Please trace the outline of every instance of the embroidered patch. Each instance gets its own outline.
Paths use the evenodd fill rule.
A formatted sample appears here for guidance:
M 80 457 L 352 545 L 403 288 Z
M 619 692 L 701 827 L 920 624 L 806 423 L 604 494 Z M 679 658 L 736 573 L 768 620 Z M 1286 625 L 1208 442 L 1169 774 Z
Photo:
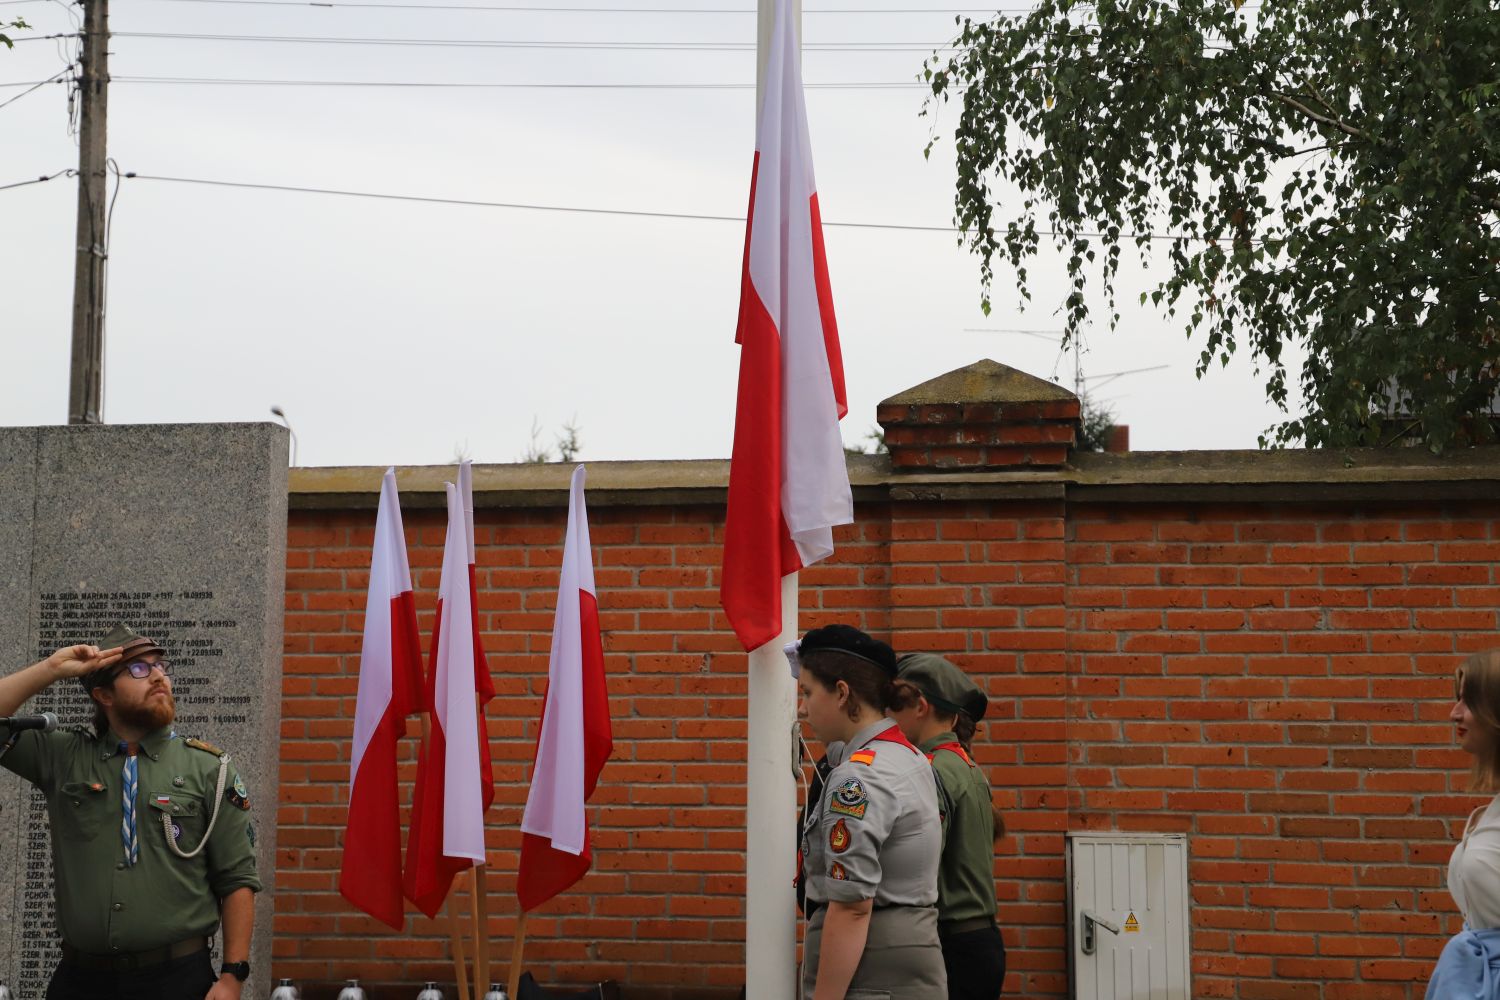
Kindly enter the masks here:
M 848 880 L 847 872 L 841 863 L 835 861 L 831 865 L 829 871 L 829 877 L 836 880 Z
M 831 796 L 828 804 L 831 811 L 859 819 L 863 819 L 868 803 L 867 793 L 859 779 L 849 778 Z
M 805 857 L 810 854 L 810 845 L 807 839 L 805 838 L 801 841 L 800 848 L 800 856 Z
M 171 802 L 171 795 L 159 795 L 154 796 L 154 800 L 157 805 L 164 806 L 170 806 Z
M 839 819 L 829 832 L 829 848 L 835 853 L 843 853 L 850 847 L 851 838 L 845 820 Z
M 849 762 L 867 765 L 872 765 L 876 756 L 875 750 L 866 748 L 855 752 L 849 757 Z
M 181 839 L 181 830 L 180 826 L 174 823 L 171 828 L 173 841 Z
M 247 789 L 240 777 L 236 775 L 232 788 L 226 792 L 226 797 L 233 805 L 247 812 L 250 808 L 250 801 Z

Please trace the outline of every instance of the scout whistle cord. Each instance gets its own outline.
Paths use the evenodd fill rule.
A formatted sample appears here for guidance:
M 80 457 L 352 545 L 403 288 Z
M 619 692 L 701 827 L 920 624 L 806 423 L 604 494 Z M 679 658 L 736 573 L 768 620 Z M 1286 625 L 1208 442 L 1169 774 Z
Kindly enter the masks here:
M 178 845 L 171 813 L 162 813 L 163 827 L 170 850 L 180 858 L 189 859 L 196 857 L 207 844 L 213 830 L 222 806 L 227 780 L 230 758 L 227 753 L 220 755 L 217 783 L 214 799 L 214 804 L 206 830 L 198 846 L 190 852 L 183 851 Z

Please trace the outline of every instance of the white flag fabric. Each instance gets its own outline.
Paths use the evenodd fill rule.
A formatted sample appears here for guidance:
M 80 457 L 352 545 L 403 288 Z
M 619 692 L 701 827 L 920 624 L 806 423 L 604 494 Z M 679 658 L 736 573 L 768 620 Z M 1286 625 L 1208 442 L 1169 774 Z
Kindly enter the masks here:
M 522 821 L 523 843 L 517 890 L 523 911 L 529 911 L 577 881 L 592 863 L 585 804 L 612 749 L 612 744 L 600 625 L 584 496 L 585 469 L 579 465 L 573 473 L 568 517 L 549 664 L 549 679 L 530 787 Z
M 440 586 L 442 608 L 434 684 L 434 726 L 441 726 L 445 739 L 442 855 L 452 858 L 465 858 L 481 864 L 485 859 L 482 783 L 477 718 L 477 700 L 474 688 L 474 654 L 466 513 L 457 487 L 447 483 L 448 524 Z

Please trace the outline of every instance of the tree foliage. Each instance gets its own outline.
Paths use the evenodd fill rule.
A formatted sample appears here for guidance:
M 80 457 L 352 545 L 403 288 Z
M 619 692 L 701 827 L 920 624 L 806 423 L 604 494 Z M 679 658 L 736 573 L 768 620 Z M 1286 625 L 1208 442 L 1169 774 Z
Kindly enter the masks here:
M 932 106 L 958 97 L 956 218 L 962 242 L 979 256 L 986 309 L 998 260 L 1014 269 L 1020 292 L 1029 299 L 1027 264 L 1047 237 L 1067 257 L 1069 335 L 1091 315 L 1084 291 L 1096 281 L 1117 324 L 1116 286 L 1123 248 L 1168 256 L 1170 277 L 1140 295 L 1184 322 L 1189 336 L 1202 338 L 1197 374 L 1247 348 L 1285 418 L 1261 442 L 1338 446 L 1420 437 L 1432 448 L 1495 438 L 1490 412 L 1500 381 L 1496 294 L 1500 286 L 1500 106 L 1500 15 L 1490 0 L 1264 0 L 1172 0 L 1040 0 L 1029 13 L 980 22 L 960 17 L 956 53 L 928 60 Z M 1287 371 L 1286 350 L 1294 344 L 1306 351 L 1300 371 Z M 1020 192 L 1017 204 L 996 205 L 1000 186 Z M 1290 412 L 1291 387 L 1299 386 L 1306 411 Z
M 18 18 L 8 21 L 0 20 L 0 45 L 4 45 L 8 50 L 14 47 L 13 41 L 6 33 L 15 30 L 26 30 L 31 27 L 23 19 Z

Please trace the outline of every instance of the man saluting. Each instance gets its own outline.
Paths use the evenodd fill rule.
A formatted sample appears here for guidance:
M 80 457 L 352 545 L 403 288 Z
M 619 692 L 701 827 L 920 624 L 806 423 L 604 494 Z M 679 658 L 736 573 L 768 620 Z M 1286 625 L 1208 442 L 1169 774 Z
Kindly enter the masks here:
M 119 624 L 97 645 L 66 646 L 40 662 L 0 679 L 0 716 L 11 716 L 28 699 L 58 680 L 78 677 L 94 706 L 94 731 L 0 733 L 0 765 L 37 786 L 46 800 L 52 836 L 56 917 L 63 957 L 47 989 L 46 1000 L 238 1000 L 248 974 L 255 894 L 262 888 L 256 870 L 248 794 L 226 755 L 210 744 L 176 734 L 170 665 L 160 645 Z M 212 935 L 223 922 L 225 963 L 216 974 L 209 957 Z

